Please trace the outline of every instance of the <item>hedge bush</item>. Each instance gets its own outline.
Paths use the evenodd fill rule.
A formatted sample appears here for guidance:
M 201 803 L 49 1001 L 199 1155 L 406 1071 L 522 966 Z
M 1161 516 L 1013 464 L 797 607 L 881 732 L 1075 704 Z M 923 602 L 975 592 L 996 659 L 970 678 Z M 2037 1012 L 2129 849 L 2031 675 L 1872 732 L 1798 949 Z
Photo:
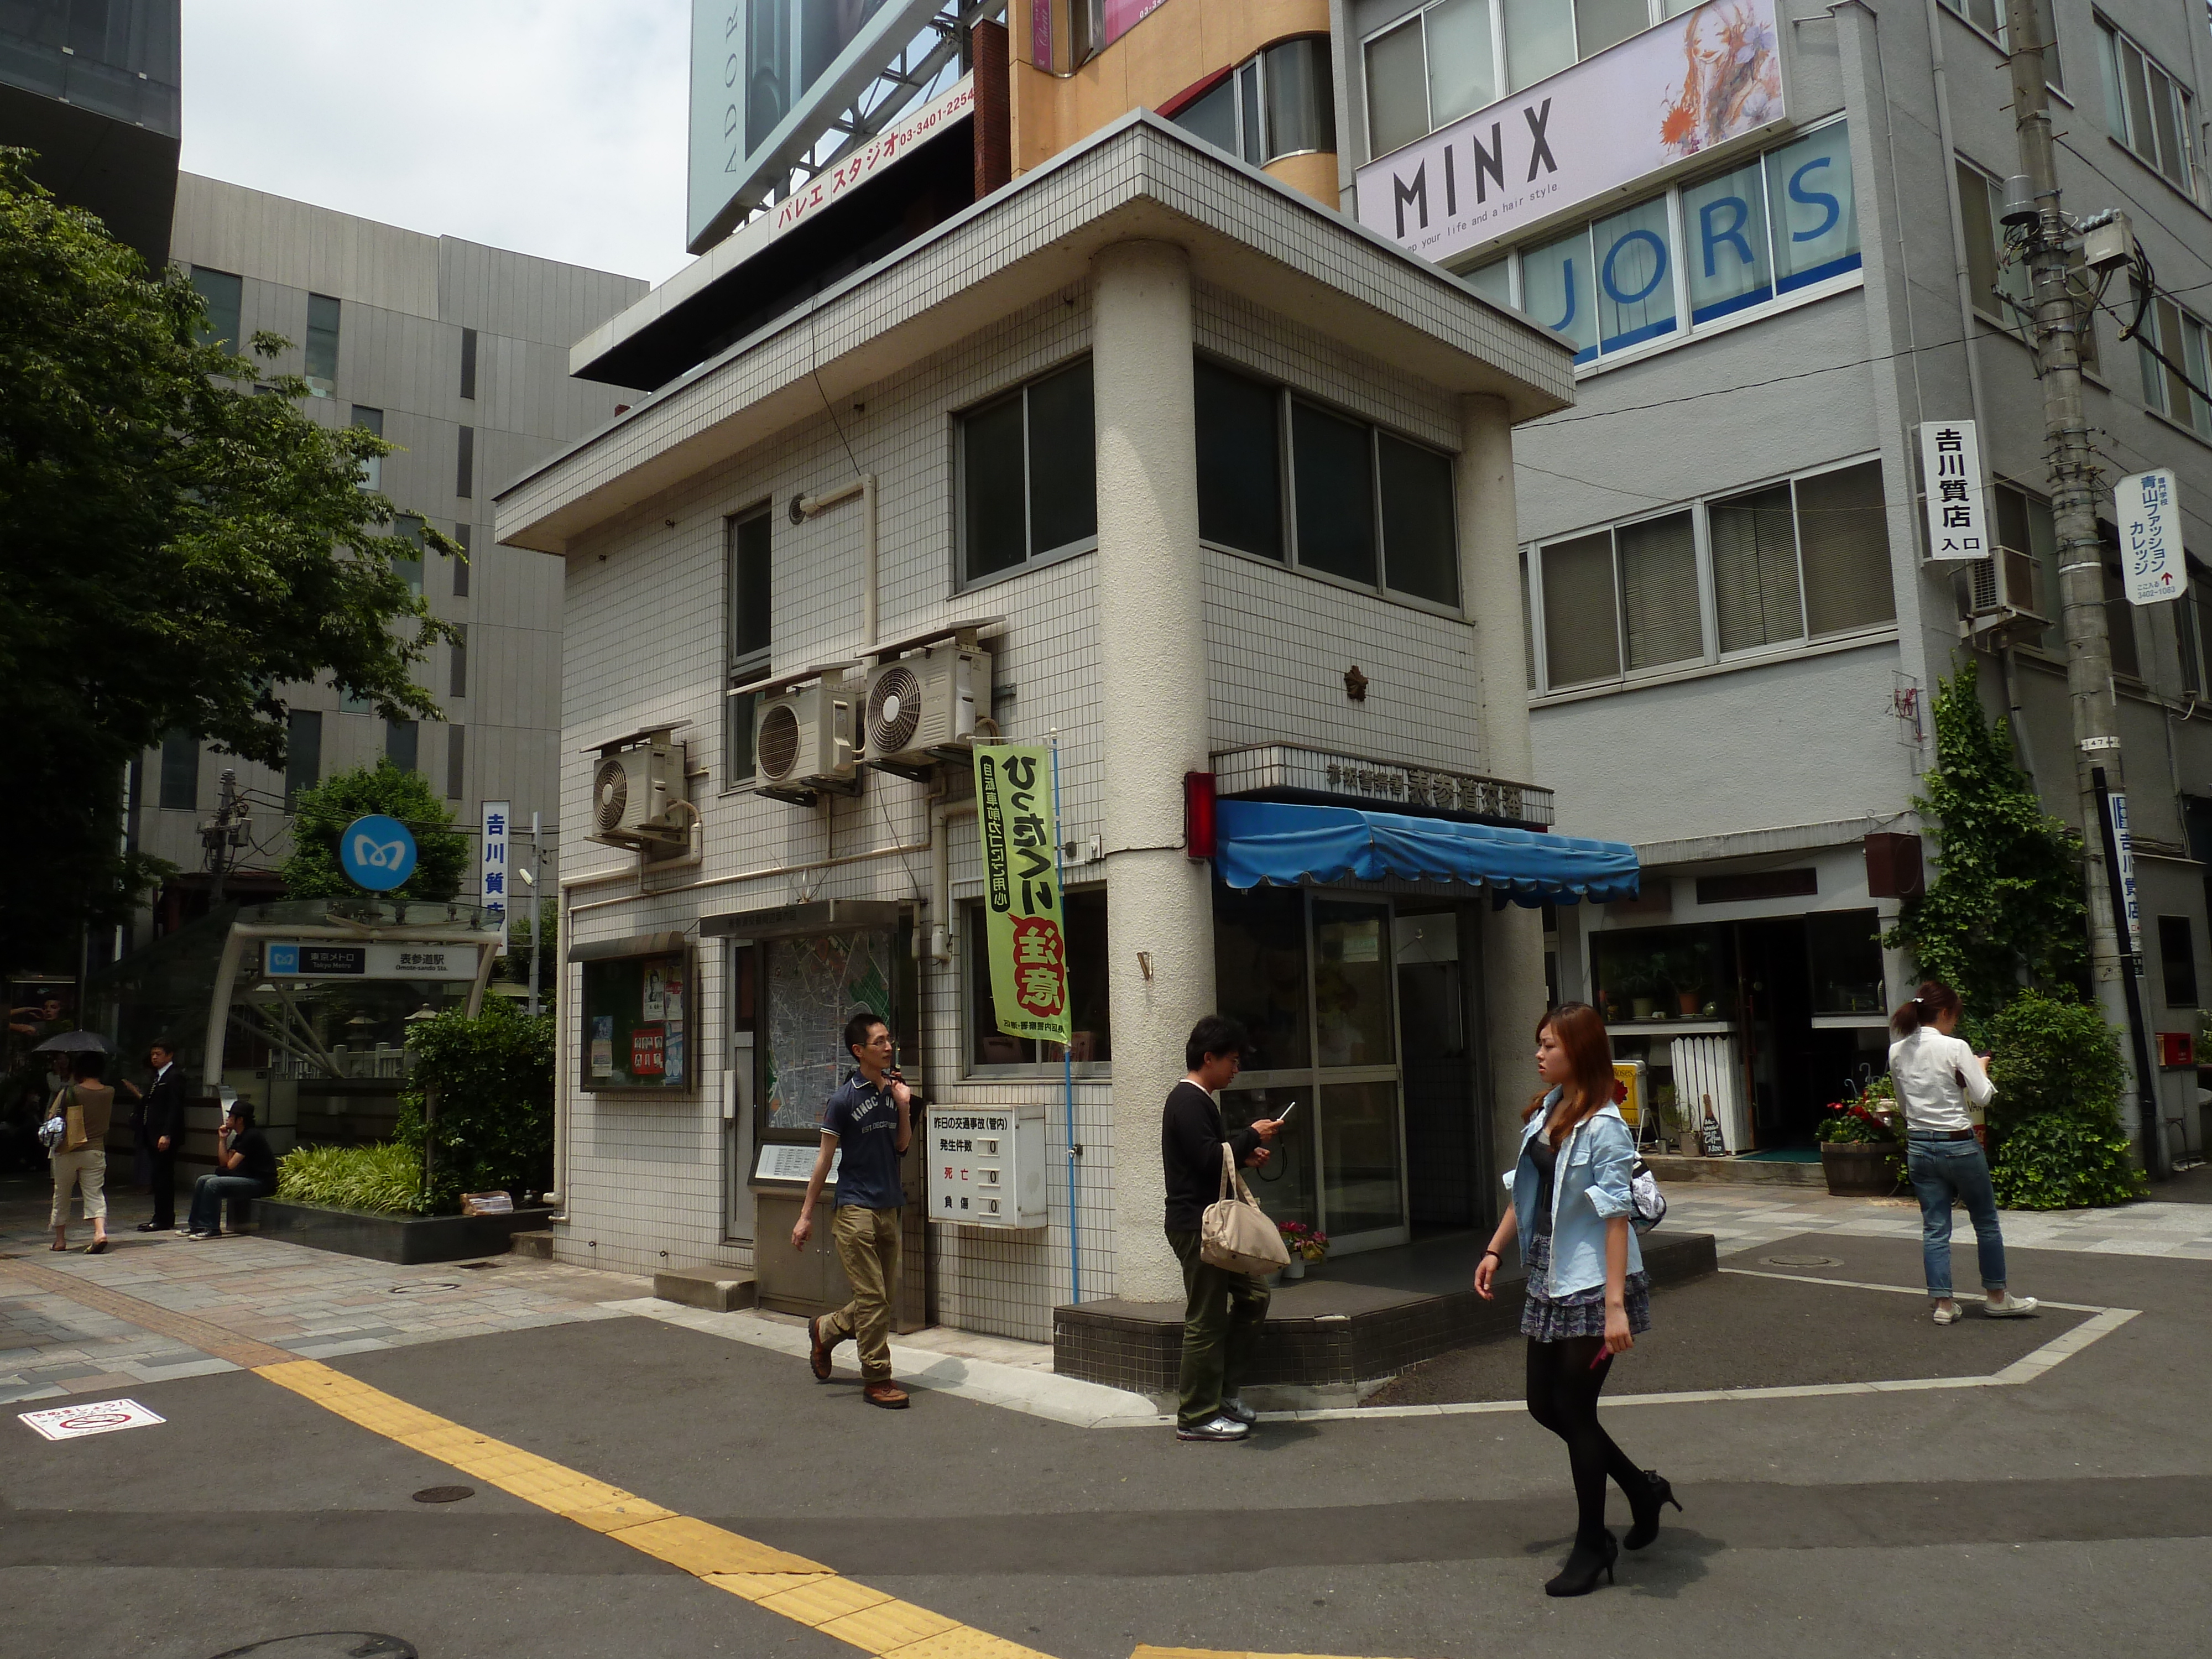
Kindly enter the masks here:
M 1990 1173 L 1997 1201 L 2008 1208 L 2051 1209 L 2112 1206 L 2142 1196 L 2145 1188 L 2118 1115 L 2125 1075 L 2118 1037 L 2093 1005 L 2026 989 L 2014 997 L 1984 1028 L 1991 1053 L 1990 1076 L 1996 1091 L 1989 1118 L 1995 1157 Z
M 372 1146 L 301 1147 L 287 1154 L 279 1163 L 277 1198 L 289 1201 L 383 1213 L 416 1213 L 421 1203 L 420 1158 L 414 1150 L 394 1142 Z
M 2116 1120 L 2076 1112 L 2053 1111 L 2037 1114 L 2017 1123 L 2005 1137 L 1991 1171 L 1992 1186 L 1999 1205 L 2017 1209 L 2069 1209 L 2117 1205 L 2143 1196 L 2145 1180 L 2131 1162 L 2130 1142 Z
M 507 1189 L 517 1195 L 549 1188 L 552 1182 L 554 1023 L 550 1015 L 531 1018 L 508 998 L 488 997 L 483 1012 L 472 1018 L 453 1011 L 416 1024 L 407 1040 L 414 1061 L 401 1103 L 397 1139 L 420 1160 L 426 1146 L 432 1154 L 429 1211 L 455 1213 L 461 1193 Z

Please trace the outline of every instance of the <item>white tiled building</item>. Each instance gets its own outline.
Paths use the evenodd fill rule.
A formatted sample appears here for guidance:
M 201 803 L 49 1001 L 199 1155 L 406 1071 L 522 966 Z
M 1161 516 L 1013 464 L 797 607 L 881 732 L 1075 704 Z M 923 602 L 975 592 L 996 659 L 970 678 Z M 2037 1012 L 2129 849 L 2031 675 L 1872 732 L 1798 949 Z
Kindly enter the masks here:
M 1527 1036 L 1543 999 L 1538 914 L 1453 884 L 1338 881 L 1228 891 L 1185 846 L 1185 775 L 1217 774 L 1223 793 L 1325 796 L 1458 822 L 1548 819 L 1530 778 L 1510 429 L 1565 404 L 1571 354 L 1541 329 L 1154 117 L 1127 117 L 747 337 L 513 485 L 498 499 L 499 539 L 566 557 L 562 811 L 588 828 L 602 756 L 647 732 L 672 733 L 689 774 L 697 858 L 641 872 L 635 855 L 574 837 L 562 872 L 568 976 L 562 997 L 559 1257 L 634 1270 L 716 1263 L 756 1271 L 765 1297 L 805 1307 L 828 1292 L 784 1238 L 806 1166 L 842 1016 L 854 1003 L 884 1008 L 932 1103 L 1047 1106 L 1048 1229 L 930 1228 L 903 1316 L 1043 1340 L 1079 1259 L 1084 1297 L 1181 1295 L 1161 1230 L 1158 1117 L 1194 1018 L 1217 1006 L 1246 1018 L 1260 1044 L 1231 1116 L 1305 1103 L 1269 1207 L 1322 1220 L 1351 1249 L 1488 1216 L 1496 1137 L 1522 1096 Z M 861 764 L 856 790 L 799 804 L 754 792 L 753 698 L 966 630 L 990 653 L 991 715 L 1008 740 L 1059 743 L 1073 987 L 1075 1211 L 1058 1060 L 991 1031 L 970 906 L 982 884 L 965 761 L 913 779 Z M 821 505 L 866 474 L 874 478 L 880 557 L 878 637 L 866 639 L 864 501 Z M 651 1054 L 630 1043 L 641 1011 L 651 1014 Z

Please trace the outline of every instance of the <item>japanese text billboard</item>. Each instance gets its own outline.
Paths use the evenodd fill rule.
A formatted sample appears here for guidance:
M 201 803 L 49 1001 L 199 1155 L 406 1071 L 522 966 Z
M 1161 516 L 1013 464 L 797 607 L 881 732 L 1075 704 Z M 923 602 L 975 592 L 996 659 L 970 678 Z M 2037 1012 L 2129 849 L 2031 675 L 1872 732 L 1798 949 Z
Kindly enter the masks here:
M 1066 938 L 1056 856 L 1059 836 L 1052 793 L 1050 750 L 1042 746 L 978 744 L 973 753 L 983 866 L 987 944 L 998 1029 L 1006 1035 L 1066 1044 L 1069 1033 Z
M 1490 243 L 1783 120 L 1786 102 L 1773 0 L 1712 0 L 1366 164 L 1355 176 L 1360 222 L 1433 261 Z

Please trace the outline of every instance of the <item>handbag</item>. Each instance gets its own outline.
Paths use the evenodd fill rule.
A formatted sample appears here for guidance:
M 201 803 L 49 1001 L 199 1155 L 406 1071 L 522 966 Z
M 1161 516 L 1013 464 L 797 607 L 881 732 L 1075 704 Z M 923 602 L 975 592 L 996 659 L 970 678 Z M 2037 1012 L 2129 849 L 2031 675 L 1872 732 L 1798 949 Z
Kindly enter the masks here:
M 81 1150 L 88 1144 L 82 1105 L 76 1100 L 73 1084 L 64 1091 L 68 1102 L 64 1114 L 66 1127 L 62 1151 L 67 1154 Z
M 1639 1235 L 1646 1233 L 1663 1221 L 1668 1211 L 1667 1201 L 1655 1176 L 1640 1157 L 1632 1164 L 1630 1186 L 1632 1224 Z
M 1289 1252 L 1275 1224 L 1259 1206 L 1237 1169 L 1232 1145 L 1223 1142 L 1220 1198 L 1204 1211 L 1201 1219 L 1200 1259 L 1214 1267 L 1259 1278 L 1278 1271 L 1289 1264 Z

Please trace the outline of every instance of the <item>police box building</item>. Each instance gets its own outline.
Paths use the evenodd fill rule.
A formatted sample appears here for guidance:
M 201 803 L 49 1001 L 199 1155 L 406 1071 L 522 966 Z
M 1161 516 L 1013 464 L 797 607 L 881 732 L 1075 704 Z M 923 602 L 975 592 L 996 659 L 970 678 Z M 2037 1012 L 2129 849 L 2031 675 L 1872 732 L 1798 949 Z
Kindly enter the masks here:
M 2004 716 L 2048 810 L 2081 823 L 2041 392 L 2025 324 L 2027 274 L 2008 236 L 2006 178 L 2020 171 L 2002 0 L 1657 0 L 1531 7 L 1480 0 L 1348 0 L 1334 9 L 1340 199 L 1347 214 L 1547 326 L 1574 354 L 1575 404 L 1516 433 L 1534 775 L 1557 790 L 1561 821 L 1635 845 L 1646 878 L 1633 902 L 1558 912 L 1548 941 L 1557 990 L 1597 1002 L 1661 1098 L 1698 1117 L 1710 1100 L 1731 1152 L 1807 1149 L 1824 1105 L 1886 1066 L 1885 1010 L 1907 994 L 1911 964 L 1876 941 L 1929 873 L 1915 797 L 1936 756 L 1929 705 L 1940 682 L 1974 665 L 1986 712 Z M 2212 51 L 2201 7 L 2170 0 L 2045 0 L 2034 9 L 2068 215 L 2124 214 L 2081 258 L 2087 414 L 2102 471 L 2107 620 L 2135 858 L 2157 1098 L 2131 1125 L 2147 1161 L 2202 1152 L 2193 1039 L 2205 980 L 2212 763 L 2202 560 L 2212 555 L 2212 414 L 2201 312 L 2212 251 L 2202 112 Z M 2158 604 L 2131 605 L 2123 586 L 2117 483 L 2171 468 L 2189 572 Z
M 702 259 L 577 346 L 578 373 L 660 389 L 500 495 L 499 537 L 567 561 L 563 805 L 596 843 L 563 860 L 557 1257 L 635 1271 L 692 1265 L 755 1277 L 764 1304 L 807 1311 L 842 1300 L 834 1255 L 789 1238 L 854 1008 L 886 1017 L 948 1155 L 908 1159 L 907 1279 L 899 1317 L 1042 1341 L 1068 1301 L 1181 1297 L 1163 1235 L 1158 1116 L 1195 1018 L 1217 1008 L 1245 1022 L 1255 1046 L 1224 1107 L 1232 1121 L 1296 1111 L 1263 1194 L 1273 1214 L 1320 1224 L 1345 1255 L 1484 1224 L 1528 1079 L 1528 1036 L 1544 1004 L 1541 908 L 1632 895 L 1633 855 L 1562 820 L 1531 772 L 1512 469 L 1516 425 L 1568 406 L 1574 351 L 1553 333 L 1248 161 L 1146 111 L 1127 113 L 1010 177 L 1007 33 L 986 26 L 899 118 L 730 237 L 731 176 L 719 157 L 694 205 Z M 975 747 L 999 743 L 1021 800 L 1012 875 L 1062 881 L 1066 1002 L 992 975 Z M 835 109 L 869 75 L 866 24 L 818 81 Z M 790 164 L 765 113 L 756 149 Z

